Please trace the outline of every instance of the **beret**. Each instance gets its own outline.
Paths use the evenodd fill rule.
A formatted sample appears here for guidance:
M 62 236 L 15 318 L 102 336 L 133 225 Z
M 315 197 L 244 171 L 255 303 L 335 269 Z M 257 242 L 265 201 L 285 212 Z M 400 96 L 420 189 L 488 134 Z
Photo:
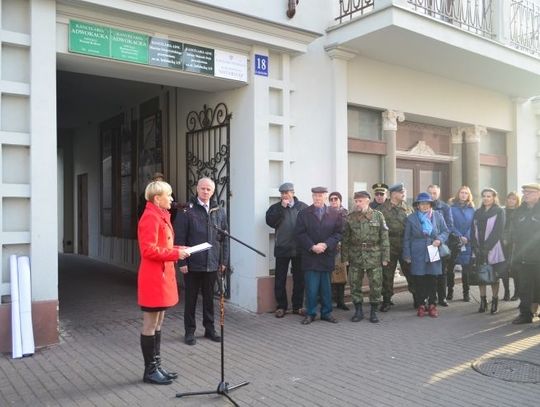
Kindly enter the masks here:
M 354 199 L 356 199 L 360 198 L 365 197 L 369 199 L 371 199 L 371 198 L 370 194 L 366 191 L 356 191 L 358 192 L 354 192 Z
M 316 187 L 311 188 L 311 192 L 314 193 L 326 193 L 328 192 L 328 188 L 320 186 Z
M 391 193 L 392 192 L 402 192 L 404 189 L 404 184 L 402 183 L 398 183 L 389 187 L 388 191 Z
M 293 183 L 288 182 L 284 182 L 279 188 L 279 192 L 281 192 L 294 191 L 294 187 Z

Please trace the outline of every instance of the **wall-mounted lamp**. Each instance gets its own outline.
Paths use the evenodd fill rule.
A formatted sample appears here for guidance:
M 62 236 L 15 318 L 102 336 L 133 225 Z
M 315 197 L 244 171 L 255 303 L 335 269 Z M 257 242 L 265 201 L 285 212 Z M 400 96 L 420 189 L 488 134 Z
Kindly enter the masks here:
M 293 18 L 296 12 L 296 6 L 298 5 L 299 1 L 300 0 L 288 0 L 288 8 L 286 13 L 287 17 L 292 18 Z

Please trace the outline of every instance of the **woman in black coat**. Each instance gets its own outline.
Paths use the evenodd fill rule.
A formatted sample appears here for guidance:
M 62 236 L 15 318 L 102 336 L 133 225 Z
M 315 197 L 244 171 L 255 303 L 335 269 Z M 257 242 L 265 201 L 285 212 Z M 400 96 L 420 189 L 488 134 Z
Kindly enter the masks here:
M 507 300 L 516 301 L 519 297 L 519 276 L 511 269 L 511 256 L 513 248 L 513 243 L 509 237 L 511 235 L 510 231 L 510 227 L 513 221 L 517 208 L 519 208 L 521 204 L 521 197 L 515 192 L 510 192 L 506 198 L 505 208 L 504 206 L 506 220 L 503 244 L 503 248 L 507 264 L 507 268 L 503 276 L 504 294 L 503 301 L 509 301 Z M 514 281 L 514 294 L 510 299 L 509 279 L 510 275 Z
M 482 206 L 475 212 L 471 236 L 471 240 L 474 260 L 478 266 L 487 263 L 493 267 L 494 275 L 491 283 L 492 295 L 491 314 L 498 312 L 498 306 L 499 276 L 503 274 L 506 266 L 502 243 L 505 224 L 505 214 L 503 209 L 499 206 L 498 195 L 494 189 L 487 188 L 481 191 Z M 479 285 L 481 298 L 480 305 L 478 312 L 482 313 L 487 311 L 487 306 L 486 285 Z

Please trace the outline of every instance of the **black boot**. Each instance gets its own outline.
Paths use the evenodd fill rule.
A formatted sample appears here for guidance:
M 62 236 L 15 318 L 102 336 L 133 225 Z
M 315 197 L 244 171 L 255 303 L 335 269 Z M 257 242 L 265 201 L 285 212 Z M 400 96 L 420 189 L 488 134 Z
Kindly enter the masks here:
M 449 287 L 448 290 L 446 298 L 448 300 L 452 300 L 453 298 L 454 289 Z
M 351 319 L 352 322 L 358 322 L 365 318 L 364 317 L 362 305 L 362 303 L 353 304 L 355 305 L 355 313 L 353 317 Z
M 179 375 L 175 372 L 170 372 L 164 369 L 161 365 L 160 349 L 161 337 L 161 331 L 155 331 L 155 359 L 157 367 L 158 370 L 168 379 L 176 379 Z
M 466 302 L 470 302 L 470 295 L 468 290 L 463 292 L 463 301 Z
M 507 275 L 502 278 L 504 288 L 504 292 L 503 301 L 510 301 L 510 294 L 509 281 L 509 277 L 507 273 L 506 273 Z
M 165 385 L 171 384 L 172 380 L 167 378 L 158 370 L 157 365 L 155 358 L 155 335 L 150 336 L 141 334 L 140 340 L 145 366 L 143 381 L 147 383 Z
M 390 298 L 386 297 L 383 297 L 383 302 L 381 305 L 379 310 L 382 312 L 386 312 L 390 310 L 391 305 L 391 301 Z
M 486 296 L 481 296 L 480 305 L 479 309 L 478 310 L 479 313 L 483 313 L 487 311 L 487 300 Z
M 371 303 L 370 318 L 370 322 L 374 323 L 378 323 L 379 321 L 379 320 L 376 314 L 377 304 L 378 303 Z
M 345 304 L 344 299 L 345 284 L 340 284 L 336 286 L 336 308 L 348 311 L 349 307 Z
M 498 297 L 492 297 L 491 311 L 491 314 L 494 314 L 498 312 Z

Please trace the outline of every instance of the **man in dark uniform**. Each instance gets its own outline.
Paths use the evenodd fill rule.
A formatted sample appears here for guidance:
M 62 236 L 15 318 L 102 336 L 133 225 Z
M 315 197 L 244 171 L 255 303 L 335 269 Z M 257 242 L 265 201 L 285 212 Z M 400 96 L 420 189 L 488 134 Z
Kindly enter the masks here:
M 303 209 L 307 208 L 307 204 L 299 200 L 294 195 L 294 184 L 287 182 L 278 187 L 281 197 L 280 201 L 270 206 L 266 213 L 266 221 L 267 225 L 275 229 L 275 245 L 274 249 L 275 261 L 275 280 L 274 291 L 277 308 L 275 314 L 276 318 L 282 318 L 286 313 L 288 306 L 286 287 L 287 276 L 290 262 L 291 266 L 291 273 L 293 278 L 292 309 L 294 314 L 303 314 L 304 288 L 304 276 L 300 264 L 300 257 L 297 251 L 297 245 L 294 232 L 298 213 Z
M 438 185 L 433 184 L 427 187 L 427 191 L 430 195 L 433 201 L 433 209 L 439 212 L 443 217 L 447 227 L 450 232 L 454 232 L 453 216 L 449 205 L 440 199 L 441 190 Z M 447 269 L 450 263 L 448 256 L 442 258 L 442 275 L 437 276 L 437 291 L 438 303 L 440 306 L 447 307 L 448 303 L 446 298 L 447 292 L 446 293 L 447 285 Z
M 380 312 L 387 312 L 392 305 L 391 298 L 393 294 L 394 278 L 398 260 L 402 273 L 406 277 L 408 284 L 408 288 L 415 299 L 415 308 L 417 308 L 416 300 L 410 272 L 410 264 L 404 261 L 402 256 L 403 242 L 403 237 L 408 214 L 412 214 L 413 210 L 406 202 L 406 190 L 402 182 L 389 187 L 388 191 L 389 197 L 384 204 L 379 206 L 377 210 L 383 213 L 389 231 L 390 249 L 390 260 L 387 265 L 383 269 L 383 283 L 382 290 L 383 302 L 380 308 Z
M 519 274 L 520 282 L 520 296 L 521 302 L 519 308 L 520 312 L 519 316 L 512 321 L 515 324 L 523 324 L 532 322 L 531 304 L 540 302 L 540 190 L 540 183 L 531 183 L 522 186 L 523 202 L 521 206 L 517 209 L 510 228 L 510 238 L 513 243 L 514 247 L 512 258 L 512 267 Z
M 386 201 L 387 195 L 388 186 L 386 184 L 382 183 L 377 183 L 372 185 L 372 189 L 374 194 L 374 198 L 373 200 L 369 205 L 371 209 L 376 209 Z
M 316 318 L 318 298 L 321 303 L 321 320 L 338 323 L 332 314 L 331 283 L 330 276 L 335 265 L 336 249 L 342 237 L 343 219 L 340 213 L 334 209 L 328 207 L 325 203 L 328 192 L 327 187 L 313 187 L 312 192 L 313 204 L 299 213 L 297 219 L 295 233 L 301 257 L 301 264 L 305 277 L 306 299 L 306 315 L 301 324 L 309 324 Z

